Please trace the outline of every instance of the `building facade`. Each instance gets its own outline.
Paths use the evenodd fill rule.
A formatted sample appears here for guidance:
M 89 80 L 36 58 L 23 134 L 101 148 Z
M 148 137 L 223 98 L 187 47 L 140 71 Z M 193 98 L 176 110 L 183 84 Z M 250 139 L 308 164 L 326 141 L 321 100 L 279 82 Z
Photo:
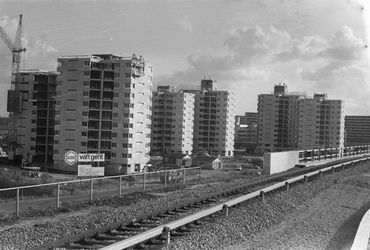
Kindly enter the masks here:
M 77 172 L 77 163 L 72 166 L 65 163 L 64 158 L 66 152 L 72 150 L 78 153 L 105 153 L 105 162 L 91 164 L 95 166 L 105 166 L 105 174 L 116 174 L 120 173 L 127 174 L 142 171 L 149 160 L 152 105 L 152 66 L 141 57 L 137 57 L 134 53 L 131 57 L 124 57 L 107 54 L 97 54 L 82 56 L 69 56 L 58 58 L 58 70 L 60 74 L 57 80 L 56 115 L 54 155 L 54 167 L 60 170 Z
M 194 94 L 181 91 L 176 91 L 174 87 L 166 86 L 158 86 L 157 91 L 153 92 L 153 105 L 152 128 L 151 153 L 153 155 L 159 155 L 164 156 L 171 153 L 192 154 L 193 148 L 194 113 L 194 107 L 195 101 Z
M 370 116 L 345 116 L 345 146 L 370 145 Z
M 246 112 L 244 116 L 236 116 L 235 127 L 235 149 L 244 149 L 248 152 L 251 153 L 255 152 L 257 144 L 258 122 L 258 113 L 256 112 Z
M 344 137 L 344 127 L 343 104 L 342 100 L 328 100 L 326 94 L 315 94 L 313 98 L 300 93 L 288 93 L 286 84 L 275 85 L 274 94 L 261 94 L 258 98 L 258 146 L 259 152 L 266 152 L 283 151 L 299 149 L 309 149 L 321 147 L 343 147 Z
M 19 82 L 17 87 L 17 91 L 20 95 L 20 108 L 15 117 L 15 125 L 14 122 L 14 113 L 11 113 L 9 127 L 10 133 L 16 135 L 17 142 L 20 146 L 22 157 L 28 162 L 32 162 L 46 167 L 53 163 L 54 128 L 55 118 L 55 101 L 57 72 L 37 70 L 25 70 L 20 72 Z
M 335 148 L 344 146 L 344 126 L 343 103 L 341 100 L 328 100 L 326 94 L 314 94 L 313 98 L 303 98 L 299 100 L 299 136 L 298 149 L 304 149 L 332 147 Z
M 201 89 L 199 90 L 189 91 L 195 94 L 194 135 L 193 146 L 194 148 L 193 153 L 201 152 L 205 151 L 212 155 L 233 156 L 234 147 L 235 125 L 235 94 L 232 92 L 224 90 L 218 90 L 213 79 L 203 79 L 201 82 Z
M 298 145 L 298 101 L 302 96 L 299 94 L 292 94 L 287 92 L 287 84 L 280 84 L 274 86 L 274 92 L 271 94 L 260 94 L 258 97 L 258 105 L 257 109 L 258 113 L 258 132 L 257 136 L 258 144 L 258 152 L 266 152 L 283 151 L 297 149 Z

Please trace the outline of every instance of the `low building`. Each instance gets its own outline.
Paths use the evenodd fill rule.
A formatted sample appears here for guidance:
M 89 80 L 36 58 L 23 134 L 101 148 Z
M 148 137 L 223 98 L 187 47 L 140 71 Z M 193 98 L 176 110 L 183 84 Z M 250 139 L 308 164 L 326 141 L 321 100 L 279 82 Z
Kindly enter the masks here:
M 344 145 L 347 146 L 370 145 L 370 116 L 345 116 L 345 140 Z

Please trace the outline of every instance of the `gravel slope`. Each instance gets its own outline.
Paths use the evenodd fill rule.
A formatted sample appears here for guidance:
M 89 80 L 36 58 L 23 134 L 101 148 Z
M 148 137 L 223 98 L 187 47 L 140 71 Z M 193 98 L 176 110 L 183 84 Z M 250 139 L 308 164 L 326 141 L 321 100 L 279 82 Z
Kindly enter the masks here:
M 316 180 L 303 185 L 294 186 L 287 192 L 280 192 L 272 195 L 268 195 L 265 202 L 256 199 L 245 204 L 238 208 L 231 209 L 228 219 L 221 217 L 206 223 L 197 230 L 185 237 L 173 240 L 165 249 L 226 249 L 230 250 L 245 249 L 349 249 L 358 225 L 359 220 L 362 216 L 359 210 L 365 211 L 370 208 L 370 166 L 360 166 L 329 175 L 325 175 L 322 180 Z

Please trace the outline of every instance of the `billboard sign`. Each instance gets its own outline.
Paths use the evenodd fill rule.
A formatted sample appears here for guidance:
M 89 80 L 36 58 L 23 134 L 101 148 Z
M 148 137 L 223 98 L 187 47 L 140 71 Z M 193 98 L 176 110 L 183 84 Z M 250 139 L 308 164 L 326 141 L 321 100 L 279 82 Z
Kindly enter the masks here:
M 103 153 L 96 153 L 86 154 L 88 153 L 79 154 L 71 150 L 65 153 L 65 162 L 70 165 L 72 165 L 78 162 L 104 162 L 105 160 L 105 154 Z
M 104 167 L 93 167 L 90 165 L 78 165 L 78 176 L 81 177 L 89 177 L 104 176 Z
M 97 154 L 99 153 L 94 154 L 90 153 L 91 154 L 78 154 L 78 162 L 104 162 L 105 158 L 105 154 L 103 153 Z

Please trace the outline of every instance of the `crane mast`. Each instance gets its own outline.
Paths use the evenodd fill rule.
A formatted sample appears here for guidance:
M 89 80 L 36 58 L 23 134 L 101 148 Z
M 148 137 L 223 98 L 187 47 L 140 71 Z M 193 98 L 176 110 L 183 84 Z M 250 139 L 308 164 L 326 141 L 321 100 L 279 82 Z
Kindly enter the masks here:
M 16 127 L 17 119 L 17 114 L 21 112 L 22 108 L 22 101 L 21 94 L 18 90 L 18 85 L 20 82 L 20 73 L 21 67 L 22 55 L 26 50 L 22 45 L 22 15 L 19 15 L 19 21 L 18 26 L 15 38 L 13 42 L 3 28 L 0 25 L 0 37 L 11 52 L 12 54 L 12 62 L 11 83 L 10 90 L 8 90 L 7 110 L 12 124 L 9 128 L 9 153 L 13 154 L 14 158 L 22 154 L 21 151 L 22 151 L 17 142 L 17 131 Z

